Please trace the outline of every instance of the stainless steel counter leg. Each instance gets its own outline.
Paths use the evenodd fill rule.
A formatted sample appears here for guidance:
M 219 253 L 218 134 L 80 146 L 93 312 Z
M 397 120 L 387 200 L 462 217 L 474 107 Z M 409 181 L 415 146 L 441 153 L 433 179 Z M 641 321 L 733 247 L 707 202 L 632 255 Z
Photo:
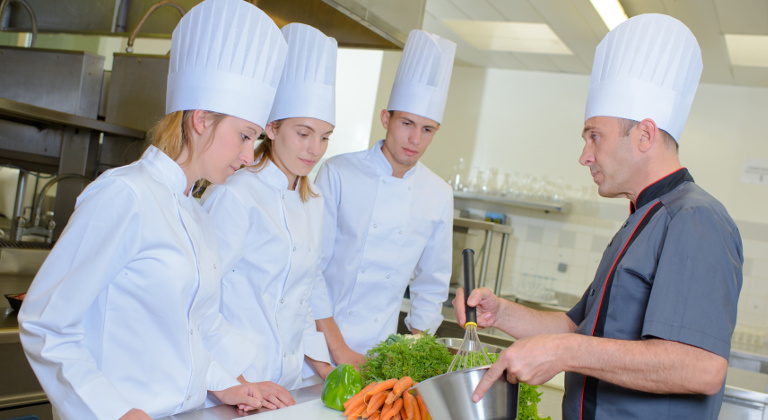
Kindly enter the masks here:
M 22 236 L 21 232 L 26 222 L 24 218 L 23 209 L 25 189 L 26 187 L 27 172 L 21 168 L 19 171 L 16 194 L 14 208 L 12 218 L 12 223 L 10 235 L 10 241 L 20 241 Z
M 498 266 L 498 270 L 494 290 L 494 294 L 497 296 L 501 296 L 501 289 L 502 279 L 504 267 L 509 235 L 508 233 L 503 233 Z
M 492 230 L 486 230 L 485 242 L 483 255 L 481 265 L 481 270 L 478 283 L 480 288 L 486 286 L 485 282 L 488 263 L 491 250 Z

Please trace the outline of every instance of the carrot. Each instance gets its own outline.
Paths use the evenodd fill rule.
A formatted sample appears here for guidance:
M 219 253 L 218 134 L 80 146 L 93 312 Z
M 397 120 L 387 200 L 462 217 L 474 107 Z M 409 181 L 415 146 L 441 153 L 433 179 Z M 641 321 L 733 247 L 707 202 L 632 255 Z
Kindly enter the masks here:
M 365 404 L 360 404 L 355 406 L 348 412 L 350 413 L 345 412 L 344 416 L 347 416 L 347 420 L 352 420 L 356 419 L 362 415 L 366 408 Z
M 417 403 L 419 408 L 421 420 L 427 420 L 431 418 L 428 412 L 425 404 L 422 399 L 420 395 L 417 395 L 416 398 Z
M 396 384 L 398 380 L 395 378 L 391 378 L 393 379 L 388 379 L 379 383 L 371 389 L 365 393 L 366 403 L 370 396 L 371 396 L 382 391 L 387 391 L 391 389 Z
M 360 407 L 366 408 L 366 404 L 361 400 L 363 399 L 359 399 L 358 401 L 351 405 L 348 405 L 345 410 L 343 414 L 344 416 L 348 416 L 351 413 L 356 410 Z
M 402 418 L 400 414 L 400 412 L 396 413 L 395 414 L 392 418 L 392 420 L 402 420 Z
M 369 415 L 378 410 L 384 405 L 385 400 L 387 392 L 386 391 L 382 391 L 372 396 L 368 402 L 366 412 Z
M 407 419 L 410 420 L 414 419 L 419 410 L 418 408 L 418 404 L 415 397 L 406 391 L 403 395 L 403 400 L 404 402 L 403 407 L 407 416 Z
M 387 402 L 393 401 L 401 396 L 404 391 L 411 387 L 413 380 L 409 376 L 405 376 L 397 381 L 394 385 L 391 393 L 387 397 Z
M 394 401 L 392 408 L 387 411 L 382 411 L 381 420 L 389 420 L 396 416 L 399 412 L 402 407 L 403 403 L 403 399 L 399 398 L 398 399 Z
M 405 410 L 405 405 L 404 403 L 402 408 L 401 406 L 401 409 L 398 414 L 400 415 L 403 420 L 407 420 L 411 419 L 411 418 L 407 416 L 407 414 Z
M 368 420 L 380 420 L 380 412 L 377 412 L 368 417 Z
M 373 388 L 377 383 L 376 382 L 372 382 L 364 388 L 343 404 L 343 405 L 346 409 L 349 405 L 351 405 L 357 401 L 362 401 L 364 397 L 366 392 Z

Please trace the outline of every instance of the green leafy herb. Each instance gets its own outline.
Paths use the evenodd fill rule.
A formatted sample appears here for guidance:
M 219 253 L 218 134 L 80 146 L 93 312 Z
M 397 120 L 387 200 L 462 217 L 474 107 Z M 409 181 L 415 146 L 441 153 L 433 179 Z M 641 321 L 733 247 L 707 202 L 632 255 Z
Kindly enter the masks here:
M 381 342 L 367 352 L 365 362 L 359 366 L 364 386 L 374 381 L 380 381 L 391 378 L 401 378 L 408 375 L 416 382 L 420 382 L 431 377 L 445 373 L 453 358 L 446 347 L 437 342 L 437 338 L 429 334 L 418 336 L 406 336 L 393 334 L 386 340 Z

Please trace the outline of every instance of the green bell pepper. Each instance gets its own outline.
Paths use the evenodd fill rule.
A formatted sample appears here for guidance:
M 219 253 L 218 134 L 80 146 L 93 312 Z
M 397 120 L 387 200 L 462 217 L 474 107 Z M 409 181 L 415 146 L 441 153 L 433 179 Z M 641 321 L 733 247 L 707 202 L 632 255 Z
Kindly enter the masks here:
M 345 410 L 343 404 L 362 389 L 362 381 L 360 373 L 352 366 L 347 364 L 341 364 L 331 371 L 325 380 L 321 397 L 321 401 L 328 407 L 341 411 Z

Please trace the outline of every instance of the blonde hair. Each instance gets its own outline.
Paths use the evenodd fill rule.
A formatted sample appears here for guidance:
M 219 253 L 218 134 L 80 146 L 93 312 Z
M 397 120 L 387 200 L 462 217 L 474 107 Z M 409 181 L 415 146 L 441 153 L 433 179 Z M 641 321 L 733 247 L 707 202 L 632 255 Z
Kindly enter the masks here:
M 273 140 L 267 135 L 265 135 L 264 140 L 258 145 L 254 151 L 254 165 L 248 168 L 251 172 L 258 172 L 264 169 L 270 160 L 274 163 L 273 150 Z M 307 176 L 299 176 L 297 189 L 298 189 L 300 198 L 302 202 L 306 202 L 312 197 L 317 197 L 320 195 L 312 190 Z M 271 122 L 276 133 L 278 131 L 284 120 L 281 119 Z
M 177 160 L 185 148 L 188 149 L 188 161 L 192 160 L 195 151 L 190 145 L 190 134 L 192 131 L 192 118 L 194 110 L 187 110 L 183 111 L 176 111 L 166 115 L 151 129 L 150 136 L 153 145 L 162 151 L 172 159 Z M 211 145 L 217 125 L 228 115 L 210 111 L 206 111 L 206 118 L 211 118 L 212 128 L 212 133 L 206 141 L 202 150 L 207 149 Z

